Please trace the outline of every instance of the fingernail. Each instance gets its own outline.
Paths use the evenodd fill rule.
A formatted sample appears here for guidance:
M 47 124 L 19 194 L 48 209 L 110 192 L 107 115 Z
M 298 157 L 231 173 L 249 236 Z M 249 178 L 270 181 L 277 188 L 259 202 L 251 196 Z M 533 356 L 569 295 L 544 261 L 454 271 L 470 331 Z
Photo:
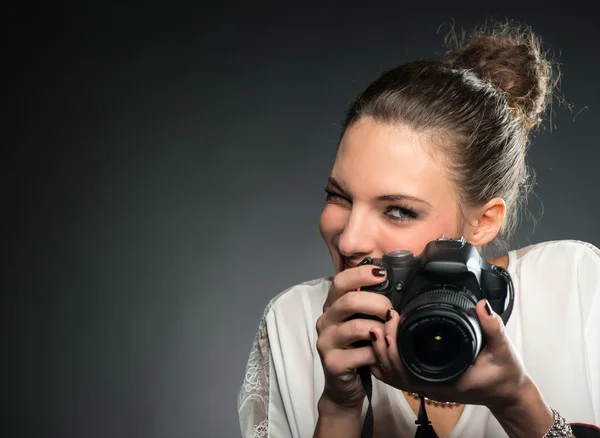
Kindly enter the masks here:
M 391 346 L 390 345 L 390 342 L 387 336 L 386 335 L 385 340 L 387 347 Z
M 386 315 L 386 321 L 390 321 L 392 317 L 391 309 L 388 309 Z
M 386 271 L 385 269 L 377 268 L 373 268 L 372 270 L 372 274 L 375 276 L 379 277 L 383 277 L 386 275 Z
M 493 312 L 493 311 L 488 301 L 486 299 L 485 301 L 485 308 L 489 316 L 491 316 Z
M 373 332 L 369 332 L 370 334 L 370 336 L 373 342 L 377 341 L 377 337 L 375 333 Z

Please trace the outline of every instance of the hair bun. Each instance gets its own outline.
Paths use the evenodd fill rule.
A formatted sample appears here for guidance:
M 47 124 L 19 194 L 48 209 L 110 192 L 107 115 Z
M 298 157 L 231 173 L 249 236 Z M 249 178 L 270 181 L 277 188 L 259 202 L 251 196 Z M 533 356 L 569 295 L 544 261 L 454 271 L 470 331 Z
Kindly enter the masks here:
M 500 93 L 504 95 L 510 108 L 515 110 L 516 115 L 521 120 L 523 128 L 528 131 L 542 121 L 540 116 L 544 111 L 552 95 L 552 65 L 541 50 L 541 40 L 533 34 L 529 28 L 522 29 L 520 26 L 509 23 L 495 26 L 490 30 L 477 29 L 471 34 L 464 34 L 461 41 L 451 34 L 451 46 L 444 62 L 453 68 L 462 68 L 471 70 L 484 80 L 496 87 Z

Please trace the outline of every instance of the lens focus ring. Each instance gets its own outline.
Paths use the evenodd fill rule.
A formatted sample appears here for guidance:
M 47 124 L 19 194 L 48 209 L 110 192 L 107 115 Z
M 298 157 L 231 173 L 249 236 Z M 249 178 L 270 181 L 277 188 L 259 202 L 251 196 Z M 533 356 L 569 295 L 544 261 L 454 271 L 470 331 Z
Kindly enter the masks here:
M 476 305 L 476 301 L 465 293 L 449 289 L 435 289 L 420 294 L 411 300 L 402 311 L 403 314 L 407 314 L 413 310 L 421 306 L 435 304 L 435 305 L 446 304 L 458 307 L 467 312 L 471 311 Z

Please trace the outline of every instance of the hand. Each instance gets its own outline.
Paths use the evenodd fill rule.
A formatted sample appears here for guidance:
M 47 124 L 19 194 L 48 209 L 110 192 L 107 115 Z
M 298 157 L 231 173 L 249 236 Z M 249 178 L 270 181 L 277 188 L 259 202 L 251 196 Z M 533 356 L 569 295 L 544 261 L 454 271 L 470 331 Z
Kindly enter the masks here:
M 392 305 L 387 297 L 376 293 L 356 291 L 360 287 L 378 284 L 384 281 L 386 271 L 370 265 L 364 265 L 342 271 L 334 277 L 321 317 L 317 320 L 316 327 L 318 335 L 317 346 L 325 374 L 325 385 L 323 396 L 327 401 L 326 405 L 346 409 L 361 408 L 365 395 L 360 379 L 356 372 L 357 368 L 374 365 L 378 362 L 371 345 L 358 347 L 352 346 L 356 341 L 371 341 L 374 330 L 383 332 L 385 318 Z M 372 315 L 382 320 L 359 318 L 347 320 L 357 313 Z
M 502 410 L 520 402 L 518 398 L 524 388 L 532 383 L 517 352 L 507 334 L 500 316 L 494 313 L 485 300 L 480 300 L 475 309 L 487 344 L 471 366 L 453 382 L 433 383 L 420 380 L 407 371 L 400 359 L 396 338 L 400 317 L 396 311 L 392 311 L 390 320 L 383 327 L 373 327 L 376 339 L 373 345 L 377 361 L 382 366 L 371 366 L 371 372 L 377 379 L 402 390 L 420 394 L 426 397 L 439 401 L 452 401 L 464 404 L 484 405 L 493 410 Z

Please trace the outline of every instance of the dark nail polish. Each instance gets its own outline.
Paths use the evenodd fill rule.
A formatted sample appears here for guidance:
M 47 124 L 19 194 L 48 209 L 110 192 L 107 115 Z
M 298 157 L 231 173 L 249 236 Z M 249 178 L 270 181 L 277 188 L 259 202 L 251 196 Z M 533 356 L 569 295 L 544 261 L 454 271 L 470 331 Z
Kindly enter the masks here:
M 390 341 L 389 343 L 388 337 L 385 337 L 386 346 L 389 347 L 390 345 Z
M 386 275 L 386 271 L 385 269 L 377 268 L 373 268 L 372 273 L 375 276 L 379 277 L 383 277 Z
M 489 316 L 491 316 L 493 312 L 493 311 L 488 301 L 486 299 L 485 304 L 485 308 Z
M 392 317 L 391 310 L 392 309 L 388 309 L 386 315 L 386 321 L 390 321 Z
M 370 332 L 370 336 L 373 342 L 375 342 L 377 339 L 376 334 L 374 332 Z

